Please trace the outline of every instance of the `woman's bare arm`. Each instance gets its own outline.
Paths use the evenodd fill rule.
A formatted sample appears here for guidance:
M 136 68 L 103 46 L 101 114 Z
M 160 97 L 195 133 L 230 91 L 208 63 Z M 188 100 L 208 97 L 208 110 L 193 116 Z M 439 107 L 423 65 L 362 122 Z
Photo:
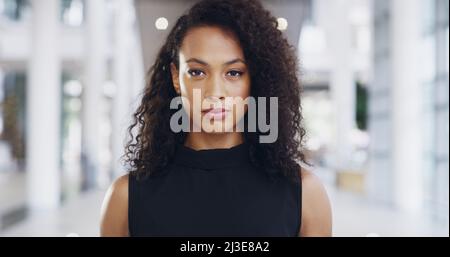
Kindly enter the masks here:
M 330 202 L 324 187 L 318 178 L 312 172 L 302 170 L 301 174 L 302 178 L 302 217 L 301 215 L 302 223 L 299 236 L 308 237 L 327 237 L 332 235 L 332 218 Z
M 120 177 L 111 185 L 106 194 L 102 207 L 101 213 L 100 236 L 129 236 L 128 225 L 128 175 L 123 175 L 125 176 Z

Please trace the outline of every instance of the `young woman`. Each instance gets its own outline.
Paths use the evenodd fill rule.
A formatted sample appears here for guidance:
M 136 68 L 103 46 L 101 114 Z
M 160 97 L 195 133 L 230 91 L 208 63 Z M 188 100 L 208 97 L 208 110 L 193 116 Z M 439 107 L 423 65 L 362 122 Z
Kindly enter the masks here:
M 331 211 L 326 193 L 318 178 L 298 164 L 306 161 L 302 150 L 305 131 L 302 125 L 300 97 L 301 88 L 299 83 L 296 54 L 277 27 L 277 20 L 255 0 L 206 0 L 196 4 L 184 15 L 179 18 L 167 38 L 148 74 L 149 78 L 139 107 L 134 115 L 135 120 L 129 129 L 131 139 L 126 148 L 126 161 L 131 168 L 128 174 L 117 179 L 109 189 L 102 207 L 101 236 L 331 236 Z M 277 138 L 273 143 L 260 143 L 261 137 L 267 133 L 258 128 L 254 132 L 248 129 L 249 105 L 238 102 L 228 103 L 227 98 L 278 97 L 278 112 L 264 111 L 268 116 L 278 115 Z M 171 101 L 179 95 L 189 122 L 189 131 L 174 131 L 171 119 L 180 110 L 171 108 Z M 256 109 L 266 108 L 268 104 L 256 101 Z M 240 121 L 244 121 L 244 131 L 240 132 L 237 128 Z M 201 119 L 194 119 L 196 112 Z M 212 126 L 212 130 L 205 127 Z

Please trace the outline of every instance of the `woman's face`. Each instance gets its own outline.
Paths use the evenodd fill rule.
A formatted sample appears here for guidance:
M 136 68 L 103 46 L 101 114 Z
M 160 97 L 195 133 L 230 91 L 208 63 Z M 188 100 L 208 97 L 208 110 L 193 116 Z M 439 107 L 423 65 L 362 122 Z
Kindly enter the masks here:
M 183 98 L 183 106 L 189 115 L 192 126 L 190 127 L 196 131 L 211 132 L 215 133 L 235 131 L 237 122 L 241 120 L 247 109 L 245 102 L 250 93 L 250 76 L 244 55 L 239 42 L 233 34 L 218 27 L 206 26 L 189 29 L 182 43 L 179 53 L 179 69 L 172 63 L 171 69 L 174 88 Z

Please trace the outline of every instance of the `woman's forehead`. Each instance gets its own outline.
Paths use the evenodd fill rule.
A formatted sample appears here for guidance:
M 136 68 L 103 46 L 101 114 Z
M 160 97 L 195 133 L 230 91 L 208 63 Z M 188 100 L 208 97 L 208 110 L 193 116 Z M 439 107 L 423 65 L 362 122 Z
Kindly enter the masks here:
M 194 28 L 189 30 L 184 39 L 180 51 L 180 61 L 185 61 L 195 57 L 209 63 L 224 63 L 236 58 L 244 59 L 243 51 L 236 36 L 231 32 L 219 27 L 206 26 Z

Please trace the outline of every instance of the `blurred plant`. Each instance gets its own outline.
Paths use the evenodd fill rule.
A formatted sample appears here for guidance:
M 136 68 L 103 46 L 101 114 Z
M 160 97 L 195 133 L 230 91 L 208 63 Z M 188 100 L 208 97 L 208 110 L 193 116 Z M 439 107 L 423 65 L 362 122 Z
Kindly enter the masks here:
M 12 20 L 16 21 L 21 19 L 22 17 L 24 8 L 29 4 L 28 0 L 2 0 L 0 1 L 4 1 L 4 8 L 3 12 L 5 16 Z
M 356 120 L 358 129 L 363 130 L 367 130 L 368 102 L 368 93 L 367 89 L 364 85 L 357 81 L 356 86 Z
M 23 163 L 25 156 L 24 120 L 25 98 L 25 79 L 24 75 L 14 74 L 7 74 L 5 81 L 5 97 L 1 105 L 1 109 L 3 113 L 3 131 L 0 137 L 0 139 L 5 141 L 10 145 L 11 153 L 14 159 L 18 161 L 19 164 Z

